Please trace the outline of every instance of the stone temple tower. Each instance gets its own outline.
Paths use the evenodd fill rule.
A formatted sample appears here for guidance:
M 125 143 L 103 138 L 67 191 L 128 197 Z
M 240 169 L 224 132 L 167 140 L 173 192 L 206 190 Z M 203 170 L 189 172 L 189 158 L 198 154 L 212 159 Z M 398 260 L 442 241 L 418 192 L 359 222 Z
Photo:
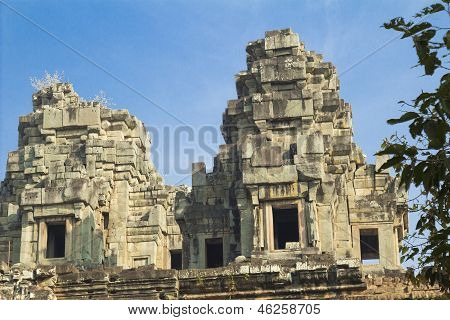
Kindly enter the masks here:
M 328 265 L 341 265 L 343 260 L 360 261 L 367 271 L 400 268 L 398 243 L 407 230 L 406 194 L 388 172 L 377 170 L 386 159 L 379 158 L 376 165 L 367 164 L 361 150 L 353 141 L 351 106 L 339 97 L 339 83 L 335 67 L 313 51 L 306 50 L 298 35 L 288 29 L 267 32 L 264 39 L 250 42 L 247 47 L 247 69 L 236 76 L 237 99 L 228 102 L 221 129 L 225 141 L 215 158 L 213 171 L 207 173 L 204 163 L 193 163 L 192 189 L 166 186 L 153 166 L 150 155 L 150 140 L 142 122 L 125 110 L 112 110 L 96 102 L 82 101 L 69 83 L 57 83 L 33 94 L 33 112 L 20 118 L 18 150 L 9 153 L 5 178 L 0 187 L 0 262 L 55 264 L 70 263 L 88 265 L 135 267 L 151 264 L 160 269 L 222 267 L 235 260 L 278 261 L 301 268 L 306 261 L 327 261 Z
M 82 101 L 69 83 L 59 83 L 36 92 L 33 96 L 33 112 L 19 119 L 19 149 L 9 153 L 5 180 L 1 183 L 0 196 L 0 261 L 49 264 L 67 263 L 131 267 L 152 264 L 159 268 L 170 268 L 170 250 L 181 250 L 181 235 L 171 212 L 175 195 L 175 188 L 166 186 L 154 168 L 150 156 L 150 141 L 144 124 L 125 110 L 112 110 L 96 102 Z
M 395 180 L 386 172 L 378 172 L 376 166 L 367 164 L 361 150 L 353 141 L 351 106 L 339 97 L 339 83 L 335 67 L 315 52 L 306 50 L 298 35 L 287 29 L 266 32 L 265 38 L 249 43 L 247 47 L 247 70 L 236 75 L 237 100 L 230 100 L 223 116 L 222 132 L 225 142 L 215 158 L 213 172 L 207 173 L 204 163 L 193 163 L 192 196 L 179 200 L 175 215 L 183 233 L 184 265 L 191 267 L 203 268 L 225 265 L 239 256 L 267 259 L 298 259 L 310 255 L 326 255 L 336 259 L 354 258 L 368 264 L 365 268 L 399 268 L 398 243 L 407 229 L 406 197 L 404 192 L 398 189 Z M 386 159 L 378 159 L 379 165 Z

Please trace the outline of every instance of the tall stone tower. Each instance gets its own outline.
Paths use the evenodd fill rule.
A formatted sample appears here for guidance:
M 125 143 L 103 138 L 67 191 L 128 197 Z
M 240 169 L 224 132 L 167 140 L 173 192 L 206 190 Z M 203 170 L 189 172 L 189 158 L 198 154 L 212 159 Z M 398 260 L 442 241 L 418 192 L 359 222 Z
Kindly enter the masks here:
M 129 267 L 152 264 L 160 268 L 170 268 L 170 250 L 181 250 L 181 236 L 171 213 L 176 189 L 164 185 L 162 179 L 154 169 L 150 156 L 150 141 L 144 124 L 125 110 L 112 110 L 96 102 L 82 102 L 69 83 L 59 83 L 33 94 L 33 112 L 19 119 L 19 149 L 9 153 L 5 180 L 1 183 L 0 196 L 0 260 L 11 262 L 54 264 L 62 263 L 115 265 Z
M 306 50 L 298 35 L 288 29 L 267 32 L 264 39 L 250 42 L 247 47 L 247 69 L 236 76 L 237 99 L 229 101 L 223 117 L 222 132 L 226 144 L 221 146 L 212 171 L 207 173 L 204 163 L 193 164 L 192 196 L 179 202 L 177 218 L 183 233 L 184 263 L 190 267 L 211 267 L 224 265 L 240 255 L 264 259 L 299 259 L 304 256 L 325 254 L 335 259 L 352 258 L 359 259 L 368 264 L 367 268 L 399 268 L 398 243 L 407 230 L 406 195 L 397 189 L 395 180 L 386 172 L 377 172 L 376 166 L 367 164 L 361 150 L 352 140 L 352 111 L 350 105 L 339 97 L 339 83 L 335 67 L 315 52 Z

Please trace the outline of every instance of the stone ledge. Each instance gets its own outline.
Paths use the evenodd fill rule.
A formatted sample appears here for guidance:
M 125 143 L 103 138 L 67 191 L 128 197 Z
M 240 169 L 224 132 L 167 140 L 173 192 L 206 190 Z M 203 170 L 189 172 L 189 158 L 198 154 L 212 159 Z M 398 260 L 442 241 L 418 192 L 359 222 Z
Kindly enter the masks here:
M 66 264 L 55 267 L 49 266 L 16 264 L 9 268 L 3 264 L 0 273 L 0 299 L 36 299 L 40 300 L 69 299 L 418 299 L 439 298 L 442 294 L 437 287 L 412 286 L 401 273 L 386 271 L 386 275 L 367 275 L 363 277 L 360 270 L 350 258 L 336 264 L 315 265 L 307 262 L 298 262 L 295 268 L 280 264 L 266 263 L 259 260 L 245 260 L 241 263 L 233 263 L 226 267 L 210 269 L 172 270 L 157 270 L 152 266 L 146 266 L 135 269 L 105 268 L 79 269 L 74 265 Z

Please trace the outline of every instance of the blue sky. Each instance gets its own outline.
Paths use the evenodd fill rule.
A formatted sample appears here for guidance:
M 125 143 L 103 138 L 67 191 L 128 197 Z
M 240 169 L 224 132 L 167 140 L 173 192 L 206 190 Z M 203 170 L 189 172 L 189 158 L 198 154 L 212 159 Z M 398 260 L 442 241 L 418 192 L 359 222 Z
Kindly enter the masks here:
M 182 141 L 182 145 L 192 147 L 191 156 L 176 153 L 172 140 L 174 129 L 182 124 L 177 119 L 194 127 L 194 137 L 198 139 L 198 129 L 204 126 L 218 130 L 227 101 L 236 97 L 234 75 L 245 68 L 245 47 L 248 41 L 262 38 L 266 30 L 290 27 L 299 34 L 307 49 L 322 53 L 325 60 L 333 62 L 341 76 L 341 98 L 352 104 L 355 139 L 371 162 L 383 138 L 395 131 L 384 122 L 398 114 L 397 101 L 412 99 L 422 89 L 432 89 L 428 79 L 421 78 L 422 70 L 411 68 L 417 61 L 409 40 L 395 40 L 379 49 L 398 35 L 379 26 L 395 16 L 409 17 L 431 1 L 154 1 L 22 1 L 0 0 L 0 176 L 4 176 L 8 151 L 16 149 L 18 117 L 32 111 L 30 76 L 40 76 L 45 72 L 64 71 L 65 79 L 73 83 L 76 91 L 85 98 L 93 97 L 101 89 L 116 103 L 115 108 L 126 108 L 144 122 L 154 134 L 154 161 L 168 184 L 190 183 L 189 169 L 191 160 L 206 161 L 210 170 L 212 161 L 211 152 L 216 150 L 222 139 L 207 138 L 206 143 L 211 150 L 202 150 L 196 141 Z M 162 111 L 103 71 L 69 49 L 1 3 L 6 3 L 113 74 L 167 111 Z M 162 140 L 165 131 L 171 133 Z M 175 170 L 177 166 L 186 171 Z

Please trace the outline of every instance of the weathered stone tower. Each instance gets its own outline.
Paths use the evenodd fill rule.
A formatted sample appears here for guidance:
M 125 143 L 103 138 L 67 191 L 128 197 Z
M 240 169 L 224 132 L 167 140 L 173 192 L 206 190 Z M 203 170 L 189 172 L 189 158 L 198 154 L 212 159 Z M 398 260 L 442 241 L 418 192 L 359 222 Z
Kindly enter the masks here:
M 249 43 L 247 47 L 247 69 L 236 76 L 237 99 L 229 102 L 223 117 L 222 133 L 225 141 L 216 157 L 213 171 L 207 174 L 204 163 L 193 164 L 192 193 L 185 188 L 165 186 L 152 164 L 150 156 L 150 141 L 143 123 L 124 110 L 111 110 L 97 102 L 82 102 L 69 83 L 59 83 L 33 94 L 33 112 L 19 119 L 19 150 L 9 153 L 6 176 L 0 188 L 0 261 L 51 264 L 67 263 L 122 266 L 126 268 L 152 264 L 161 269 L 176 268 L 208 268 L 225 266 L 239 256 L 253 259 L 246 261 L 283 261 L 287 268 L 303 269 L 306 262 L 314 260 L 320 266 L 325 261 L 330 268 L 348 262 L 356 267 L 355 261 L 362 261 L 365 269 L 399 269 L 398 243 L 407 229 L 406 195 L 387 172 L 378 172 L 377 168 L 386 159 L 377 159 L 377 166 L 367 164 L 361 151 L 352 140 L 351 106 L 339 98 L 339 84 L 335 68 L 318 54 L 306 50 L 296 34 L 289 29 L 267 32 L 264 39 Z
M 247 69 L 236 76 L 237 99 L 229 101 L 223 117 L 222 131 L 225 142 L 215 159 L 213 172 L 207 174 L 204 163 L 193 164 L 192 196 L 178 201 L 176 216 L 183 233 L 184 265 L 194 269 L 225 265 L 239 256 L 267 259 L 298 259 L 310 255 L 324 254 L 335 259 L 354 258 L 374 264 L 365 268 L 399 268 L 398 243 L 407 228 L 404 192 L 399 191 L 393 178 L 386 172 L 376 172 L 376 165 L 367 165 L 361 150 L 352 140 L 352 113 L 350 105 L 339 98 L 339 82 L 335 68 L 330 62 L 323 62 L 322 56 L 306 49 L 297 35 L 289 29 L 267 32 L 265 38 L 249 43 L 247 47 Z
M 56 264 L 61 263 L 117 265 L 127 267 L 154 264 L 160 268 L 170 268 L 170 250 L 181 250 L 181 238 L 178 227 L 171 213 L 175 195 L 175 188 L 165 186 L 152 164 L 150 156 L 150 141 L 143 123 L 124 110 L 111 110 L 95 102 L 81 101 L 70 83 L 59 83 L 33 94 L 33 112 L 20 118 L 19 131 L 19 150 L 9 153 L 6 178 L 1 184 L 0 203 L 0 261 L 31 263 Z

